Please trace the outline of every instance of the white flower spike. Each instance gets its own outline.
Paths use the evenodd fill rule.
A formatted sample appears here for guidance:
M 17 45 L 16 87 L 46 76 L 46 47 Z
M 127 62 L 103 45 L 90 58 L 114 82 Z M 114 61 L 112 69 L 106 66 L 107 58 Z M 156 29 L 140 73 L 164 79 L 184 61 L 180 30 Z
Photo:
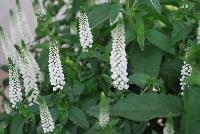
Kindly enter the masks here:
M 34 38 L 31 32 L 30 27 L 28 23 L 28 21 L 26 17 L 25 13 L 20 5 L 19 0 L 17 0 L 17 13 L 16 11 L 17 21 L 18 23 L 17 24 L 19 28 L 19 33 L 20 31 L 21 39 L 26 43 L 24 44 L 29 44 L 27 45 L 32 46 L 34 41 Z
M 50 113 L 47 105 L 45 104 L 41 104 L 39 107 L 40 111 L 41 125 L 43 129 L 44 133 L 46 133 L 53 132 L 53 131 L 55 127 L 55 125 L 52 117 Z
M 14 13 L 11 9 L 10 11 L 10 21 L 9 28 L 11 36 L 11 39 L 14 44 L 19 44 L 21 41 L 20 37 L 21 39 L 21 37 L 19 33 L 19 27 L 17 25 L 17 20 L 16 13 Z
M 180 80 L 181 90 L 183 91 L 184 90 L 187 85 L 188 87 L 188 85 L 185 81 L 190 75 L 191 77 L 192 72 L 192 68 L 190 64 L 189 64 L 185 61 L 184 60 L 184 65 L 182 66 L 181 75 L 182 76 Z
M 126 57 L 127 55 L 125 49 L 126 44 L 125 43 L 125 34 L 124 25 L 122 24 L 118 24 L 116 28 L 112 30 L 112 47 L 110 59 L 111 70 L 112 74 L 111 77 L 113 81 L 113 86 L 119 90 L 129 89 L 129 85 L 126 83 L 130 80 L 126 77 L 128 76 L 127 69 L 127 65 L 128 63 Z
M 20 83 L 19 76 L 17 68 L 11 59 L 10 57 L 9 59 L 9 98 L 13 108 L 16 108 L 16 105 L 17 103 L 22 101 L 23 100 L 22 97 L 23 93 L 22 95 Z
M 80 12 L 79 21 L 79 32 L 80 42 L 83 49 L 83 51 L 87 51 L 89 50 L 87 49 L 92 47 L 93 40 L 93 36 L 91 32 L 91 29 L 89 25 L 88 18 L 85 12 Z
M 20 67 L 21 69 L 20 70 L 22 75 L 24 87 L 25 89 L 25 94 L 29 103 L 30 107 L 31 106 L 35 103 L 37 103 L 37 99 L 39 94 L 39 90 L 37 84 L 36 74 L 33 66 L 32 63 L 31 59 L 30 59 L 28 54 L 26 50 L 23 48 L 19 47 L 18 49 L 20 54 L 20 63 L 21 61 Z
M 40 68 L 34 57 L 28 49 L 26 49 L 26 51 L 29 57 L 29 59 L 32 64 L 33 69 L 36 75 L 37 82 L 38 81 L 43 81 L 42 72 L 41 73 Z
M 44 12 L 44 7 L 43 9 L 39 1 L 40 0 L 32 0 L 32 4 L 34 9 L 35 14 L 40 20 L 42 18 L 45 11 Z
M 105 128 L 108 124 L 110 119 L 109 114 L 109 110 L 108 101 L 104 93 L 102 91 L 100 98 L 100 106 L 99 121 L 99 125 L 103 128 Z
M 4 55 L 5 55 L 5 56 L 7 60 L 9 56 L 15 64 L 18 65 L 18 62 L 19 56 L 12 42 L 9 38 L 7 34 L 5 33 L 4 32 L 1 26 L 0 29 L 0 43 L 2 47 Z
M 62 64 L 61 63 L 59 54 L 58 43 L 54 36 L 52 35 L 50 35 L 49 40 L 50 40 L 49 55 L 49 62 L 48 60 L 49 64 L 48 67 L 50 76 L 50 80 L 51 84 L 53 87 L 53 91 L 58 91 L 56 90 L 60 89 L 62 90 L 64 85 L 65 85 L 63 70 Z
M 192 66 L 188 63 L 187 62 L 186 60 L 187 60 L 188 60 L 189 57 L 191 52 L 190 51 L 190 47 L 186 52 L 185 59 L 187 59 L 185 60 L 183 65 L 182 68 L 181 73 L 180 84 L 182 92 L 181 94 L 183 95 L 183 90 L 184 92 L 185 87 L 189 87 L 190 86 L 186 83 L 186 79 L 190 76 L 191 76 L 192 72 Z

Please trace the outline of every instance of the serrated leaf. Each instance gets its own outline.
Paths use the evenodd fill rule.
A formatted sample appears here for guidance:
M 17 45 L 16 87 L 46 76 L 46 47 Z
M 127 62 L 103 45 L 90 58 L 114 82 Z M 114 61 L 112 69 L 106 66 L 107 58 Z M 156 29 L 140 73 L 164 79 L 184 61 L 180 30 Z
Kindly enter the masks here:
M 79 108 L 75 107 L 71 106 L 73 107 L 70 107 L 69 116 L 69 118 L 73 123 L 78 125 L 79 126 L 83 128 L 89 128 L 89 124 L 87 120 L 86 116 Z
M 88 18 L 90 26 L 92 29 L 96 27 L 100 24 L 104 22 L 105 20 L 109 18 L 110 11 L 111 5 L 108 3 L 104 4 L 103 4 L 95 6 L 88 14 Z
M 146 46 L 145 50 L 141 52 L 138 46 L 132 46 L 129 48 L 129 52 L 130 62 L 134 73 L 141 73 L 146 74 L 152 77 L 157 78 L 157 77 L 159 73 L 160 66 L 162 57 L 161 52 L 160 54 L 159 50 L 152 46 Z
M 19 114 L 15 116 L 12 121 L 11 125 L 10 134 L 22 134 L 22 130 L 25 122 L 26 120 L 27 119 L 23 116 Z
M 117 103 L 110 107 L 110 110 L 113 115 L 117 115 L 125 118 L 137 121 L 148 121 L 151 119 L 159 117 L 168 117 L 168 115 L 170 112 L 172 116 L 179 116 L 182 112 L 183 105 L 182 105 L 181 101 L 178 97 L 170 95 L 159 94 L 151 93 L 147 93 L 142 95 L 130 94 L 124 99 L 123 100 L 119 100 Z
M 165 35 L 158 31 L 154 29 L 153 29 L 149 31 L 148 32 L 146 36 L 147 40 L 153 44 L 154 45 L 166 52 L 171 54 L 175 54 L 175 50 L 174 47 L 170 42 L 169 38 Z

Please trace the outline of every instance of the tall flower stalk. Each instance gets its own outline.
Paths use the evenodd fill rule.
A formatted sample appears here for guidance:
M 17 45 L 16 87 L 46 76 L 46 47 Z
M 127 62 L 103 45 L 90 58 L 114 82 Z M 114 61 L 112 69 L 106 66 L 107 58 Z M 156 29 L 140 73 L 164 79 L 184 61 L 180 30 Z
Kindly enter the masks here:
M 38 64 L 36 60 L 32 54 L 31 55 L 30 49 L 29 51 L 27 47 L 26 49 L 25 49 L 30 61 L 31 64 L 32 62 L 32 67 L 35 73 L 37 81 L 43 81 L 42 73 Z
M 43 11 L 41 6 L 40 5 L 39 1 L 37 0 L 32 0 L 32 2 L 34 10 L 36 16 L 40 19 L 43 17 Z
M 17 24 L 19 28 L 19 33 L 20 31 L 21 39 L 26 43 L 24 44 L 29 44 L 27 45 L 32 46 L 34 41 L 34 38 L 31 32 L 30 27 L 28 23 L 28 21 L 26 17 L 25 13 L 22 8 L 19 2 L 19 0 L 17 0 L 17 10 L 16 14 L 17 18 Z
M 110 59 L 111 71 L 112 74 L 111 77 L 113 81 L 113 86 L 119 90 L 128 89 L 129 87 L 129 85 L 127 84 L 129 80 L 127 77 L 128 76 L 127 69 L 127 65 L 128 63 L 126 57 L 127 55 L 125 49 L 126 44 L 125 43 L 125 33 L 124 24 L 117 24 L 117 26 L 116 28 L 112 30 L 112 49 L 110 53 L 111 53 Z
M 190 75 L 191 77 L 192 71 L 192 66 L 188 63 L 188 59 L 190 54 L 190 49 L 188 49 L 185 56 L 185 61 L 184 59 L 183 65 L 181 71 L 180 85 L 181 87 L 182 92 L 181 93 L 183 96 L 184 89 L 189 86 L 186 82 L 186 80 Z
M 17 103 L 22 101 L 23 99 L 22 100 L 22 95 L 23 95 L 21 91 L 21 87 L 20 83 L 19 76 L 17 68 L 13 62 L 11 58 L 8 59 L 9 63 L 9 98 L 13 108 L 16 108 L 16 105 Z
M 19 44 L 21 40 L 20 37 L 21 39 L 19 32 L 19 28 L 17 24 L 18 22 L 17 23 L 17 18 L 16 13 L 11 10 L 10 11 L 10 22 L 9 27 L 10 29 L 11 39 L 14 44 Z
M 110 119 L 109 114 L 109 110 L 108 101 L 104 93 L 102 91 L 100 98 L 100 104 L 99 108 L 101 109 L 99 109 L 100 111 L 98 119 L 99 117 L 99 125 L 103 128 L 105 128 L 108 124 Z
M 49 37 L 50 42 L 49 53 L 49 62 L 48 60 L 49 64 L 48 67 L 50 76 L 50 80 L 51 84 L 53 87 L 53 91 L 58 91 L 56 90 L 60 89 L 62 90 L 64 85 L 65 85 L 63 70 L 63 69 L 60 58 L 59 53 L 58 43 L 54 36 L 51 34 Z
M 4 55 L 5 55 L 5 56 L 7 60 L 9 56 L 15 64 L 18 65 L 19 56 L 15 48 L 13 43 L 5 32 L 4 32 L 2 27 L 0 27 L 0 43 L 2 47 Z
M 44 133 L 46 133 L 53 132 L 53 131 L 55 127 L 55 125 L 52 117 L 50 113 L 47 105 L 45 104 L 47 103 L 43 103 L 42 105 L 41 103 L 39 107 L 40 111 L 41 125 L 43 129 Z
M 29 103 L 30 106 L 34 104 L 35 103 L 37 103 L 37 99 L 39 94 L 39 90 L 37 84 L 36 74 L 30 58 L 28 53 L 27 52 L 25 48 L 19 47 L 18 46 L 18 50 L 20 54 L 20 63 L 21 61 L 20 67 L 21 69 L 20 70 L 22 75 L 24 87 L 25 89 L 25 94 Z
M 80 13 L 79 20 L 79 36 L 81 45 L 83 49 L 83 51 L 87 51 L 89 50 L 87 49 L 92 47 L 93 40 L 93 36 L 91 32 L 91 29 L 89 25 L 88 18 L 86 14 L 86 13 L 81 11 Z
M 63 69 L 60 58 L 58 44 L 59 44 L 57 40 L 55 38 L 53 34 L 51 33 L 52 34 L 48 35 L 48 39 L 50 43 L 49 52 L 49 58 L 48 63 L 49 61 L 48 67 L 50 78 L 51 85 L 53 86 L 53 91 L 58 91 L 56 90 L 60 89 L 62 90 L 65 84 L 64 77 Z M 45 18 L 40 6 L 38 0 L 34 0 L 33 4 L 34 6 L 35 13 L 40 21 L 42 21 L 45 27 L 44 27 L 47 32 L 49 32 L 48 29 L 48 23 L 44 21 L 47 21 L 46 18 Z

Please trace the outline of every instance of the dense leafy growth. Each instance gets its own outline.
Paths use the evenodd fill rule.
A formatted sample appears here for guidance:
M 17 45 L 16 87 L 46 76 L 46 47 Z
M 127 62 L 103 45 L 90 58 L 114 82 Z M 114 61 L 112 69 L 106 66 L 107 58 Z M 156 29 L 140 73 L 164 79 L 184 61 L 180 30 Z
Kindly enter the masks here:
M 30 49 L 34 54 L 43 76 L 43 81 L 37 83 L 40 93 L 38 98 L 38 102 L 47 104 L 51 115 L 55 124 L 55 128 L 52 134 L 144 134 L 162 134 L 164 126 L 165 134 L 172 134 L 165 132 L 175 131 L 176 134 L 200 134 L 200 117 L 200 44 L 197 43 L 197 35 L 198 24 L 200 20 L 200 2 L 197 0 L 128 0 L 124 3 L 117 0 L 96 5 L 94 0 L 73 0 L 70 7 L 70 0 L 56 0 L 53 2 L 50 0 L 44 0 L 43 5 L 46 13 L 42 15 L 37 3 L 37 1 L 33 0 L 38 25 L 35 30 L 36 36 L 34 44 Z M 40 115 L 41 110 L 38 104 L 29 107 L 26 99 L 18 103 L 16 109 L 10 109 L 11 105 L 8 98 L 2 93 L 5 112 L 0 113 L 0 133 L 10 134 L 39 134 L 43 133 Z M 111 75 L 110 56 L 110 52 L 112 48 L 112 41 L 111 34 L 112 30 L 116 28 L 119 24 L 124 24 L 125 28 L 125 39 L 128 64 L 127 69 L 129 81 L 128 82 L 129 86 L 128 90 L 120 91 L 113 87 Z M 92 48 L 89 48 L 87 52 L 82 50 L 79 38 L 79 22 L 78 17 L 79 11 L 85 12 L 88 18 L 88 22 L 93 36 L 93 41 Z M 182 65 L 184 61 L 191 65 L 192 69 L 192 74 L 184 81 L 188 84 L 182 92 L 180 82 Z M 109 108 L 109 121 L 106 127 L 101 127 L 98 122 L 101 108 Z M 102 92 L 108 101 L 102 106 L 101 96 Z M 48 37 L 54 38 L 57 42 L 50 45 Z M 8 84 L 8 80 L 4 80 L 1 88 L 6 88 Z M 50 69 L 48 71 L 48 55 L 52 60 Z M 2 65 L 0 69 L 8 71 L 7 65 Z M 64 82 L 59 82 L 59 78 L 63 72 Z M 56 91 L 53 91 L 53 86 L 57 86 Z M 49 47 L 51 47 L 51 57 L 49 54 Z M 63 90 L 59 90 L 59 86 L 63 86 Z M 55 72 L 53 66 L 58 67 Z M 22 76 L 19 76 L 23 85 Z M 54 60 L 59 57 L 58 61 Z M 121 17 L 118 16 L 122 13 Z

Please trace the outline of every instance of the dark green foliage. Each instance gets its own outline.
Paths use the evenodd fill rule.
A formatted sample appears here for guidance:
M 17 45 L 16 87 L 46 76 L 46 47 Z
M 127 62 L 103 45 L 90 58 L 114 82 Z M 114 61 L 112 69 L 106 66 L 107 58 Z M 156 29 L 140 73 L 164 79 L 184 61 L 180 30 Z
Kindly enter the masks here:
M 91 0 L 74 0 L 72 9 L 68 9 L 63 13 L 67 16 L 60 20 L 53 21 L 56 15 L 65 4 L 62 0 L 57 0 L 59 4 L 55 4 L 50 0 L 44 0 L 43 3 L 47 12 L 42 18 L 37 14 L 38 25 L 35 31 L 37 35 L 36 41 L 37 45 L 32 48 L 32 51 L 36 53 L 36 59 L 44 76 L 44 81 L 38 84 L 40 91 L 40 99 L 46 102 L 54 119 L 56 126 L 53 134 L 152 134 L 162 134 L 163 127 L 158 125 L 157 120 L 162 117 L 164 125 L 169 116 L 174 124 L 174 128 L 177 134 L 200 134 L 200 116 L 200 46 L 196 42 L 196 36 L 198 24 L 200 20 L 200 2 L 196 0 L 126 0 L 131 3 L 121 4 L 116 0 L 112 0 L 112 2 L 99 5 L 93 5 Z M 112 85 L 109 58 L 112 42 L 111 35 L 111 30 L 117 25 L 113 23 L 121 11 L 123 15 L 123 20 L 119 20 L 125 24 L 126 49 L 128 62 L 129 83 L 130 87 L 127 91 L 117 91 Z M 12 110 L 11 114 L 0 113 L 0 133 L 10 134 L 39 134 L 43 133 L 40 121 L 38 105 L 30 107 L 24 102 L 18 104 L 18 109 Z M 49 81 L 48 62 L 48 54 L 49 42 L 45 37 L 53 32 L 55 37 L 58 41 L 61 60 L 65 77 L 66 84 L 63 91 L 53 92 Z M 75 16 L 80 9 L 85 10 L 87 14 L 94 39 L 93 47 L 86 53 L 81 50 L 78 34 L 73 36 L 70 32 L 70 26 L 75 25 L 78 29 L 78 20 Z M 184 96 L 181 96 L 180 84 L 179 80 L 181 76 L 181 67 L 183 64 L 185 52 L 188 47 L 191 47 L 191 54 L 189 61 L 193 68 L 193 75 L 187 80 L 190 85 L 185 91 Z M 110 121 L 107 127 L 103 129 L 99 126 L 98 121 L 100 97 L 101 92 L 104 92 L 109 101 L 110 115 Z M 1 70 L 7 70 L 7 66 L 0 65 Z M 2 87 L 7 87 L 7 81 L 4 81 Z M 4 98 L 4 103 L 7 102 L 6 97 L 1 94 Z M 41 52 L 36 51 L 41 48 Z M 153 89 L 157 89 L 156 93 Z

